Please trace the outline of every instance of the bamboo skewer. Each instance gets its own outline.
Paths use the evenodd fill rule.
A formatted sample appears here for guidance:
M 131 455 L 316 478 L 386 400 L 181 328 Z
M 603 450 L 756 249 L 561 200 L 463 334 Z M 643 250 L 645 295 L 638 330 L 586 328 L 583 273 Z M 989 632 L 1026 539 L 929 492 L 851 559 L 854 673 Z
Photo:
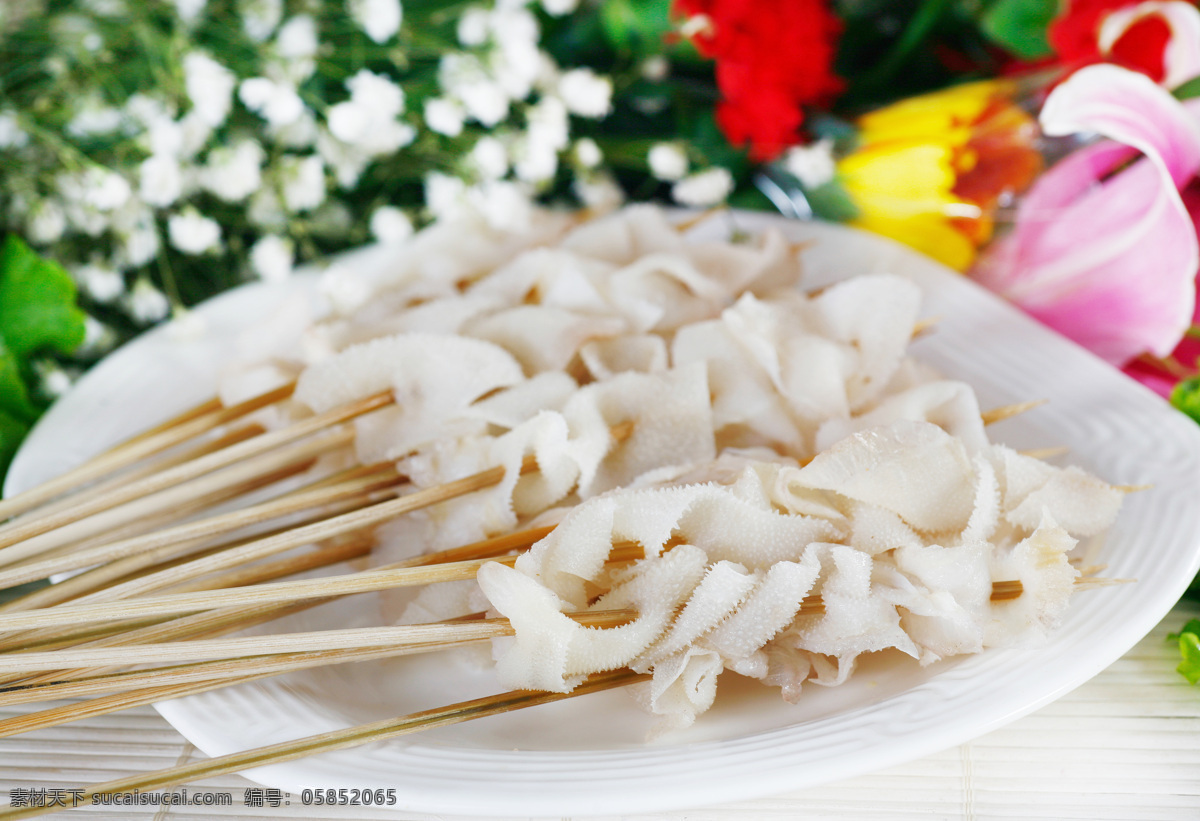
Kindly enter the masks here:
M 1016 403 L 995 408 L 981 413 L 981 417 L 985 425 L 995 424 L 1045 404 L 1046 400 L 1040 399 L 1024 402 Z
M 294 633 L 248 636 L 222 639 L 167 642 L 145 645 L 123 645 L 117 648 L 92 648 L 6 654 L 3 658 L 3 669 L 10 673 L 87 666 L 108 666 L 120 664 L 158 664 L 253 656 L 270 656 L 285 653 L 377 647 L 393 647 L 409 645 L 426 645 L 434 647 L 446 642 L 487 639 L 513 635 L 514 631 L 508 620 L 499 618 L 467 622 L 447 622 L 360 628 L 350 628 Z M 586 613 L 580 617 L 599 617 L 605 620 L 629 619 L 628 611 L 614 611 L 609 613 Z
M 356 468 L 333 477 L 253 506 L 163 529 L 146 534 L 103 544 L 36 562 L 22 564 L 0 571 L 0 587 L 12 586 L 47 577 L 53 574 L 134 556 L 161 555 L 169 553 L 175 545 L 197 538 L 216 536 L 284 516 L 302 512 L 396 485 L 400 479 L 391 466 L 371 466 L 366 468 Z
M 96 784 L 82 791 L 81 797 L 86 803 L 93 794 L 104 793 L 156 790 L 214 776 L 238 772 L 246 769 L 294 760 L 319 753 L 349 748 L 372 742 L 381 741 L 420 731 L 570 698 L 644 681 L 649 677 L 624 670 L 592 676 L 569 693 L 517 691 L 457 703 L 449 706 L 384 720 L 161 770 L 157 772 Z M 54 811 L 55 807 L 0 808 L 0 819 L 20 819 Z
M 210 400 L 124 442 L 77 467 L 57 477 L 10 498 L 0 501 L 0 519 L 8 518 L 30 510 L 41 504 L 162 451 L 290 397 L 296 386 L 292 383 L 224 409 L 218 400 Z
M 24 522 L 12 523 L 0 529 L 0 546 L 7 549 L 0 552 L 0 561 L 4 560 L 10 546 L 117 506 L 211 473 L 240 461 L 267 454 L 274 449 L 320 433 L 344 422 L 394 403 L 394 395 L 389 391 L 373 395 L 308 418 L 281 429 L 269 432 L 219 451 L 116 488 L 109 494 L 90 500 L 61 513 Z
M 146 678 L 153 685 L 135 689 L 116 687 L 117 691 L 82 702 L 74 703 L 0 720 L 0 738 L 7 737 L 145 705 L 247 683 L 319 666 L 375 660 L 469 646 L 477 641 L 447 642 L 432 648 L 416 645 L 394 648 L 331 651 L 285 655 L 265 661 L 253 658 L 254 666 L 244 664 L 246 660 L 224 661 L 230 675 L 201 674 L 190 680 L 183 670 L 173 683 L 167 683 L 147 674 Z M 104 691 L 86 682 L 64 684 L 56 698 L 86 695 Z M 18 704 L 44 700 L 40 697 L 21 699 L 22 691 L 10 691 L 0 694 L 0 704 Z M 239 666 L 245 666 L 253 672 L 236 672 Z M 157 674 L 159 679 L 171 677 L 164 671 Z

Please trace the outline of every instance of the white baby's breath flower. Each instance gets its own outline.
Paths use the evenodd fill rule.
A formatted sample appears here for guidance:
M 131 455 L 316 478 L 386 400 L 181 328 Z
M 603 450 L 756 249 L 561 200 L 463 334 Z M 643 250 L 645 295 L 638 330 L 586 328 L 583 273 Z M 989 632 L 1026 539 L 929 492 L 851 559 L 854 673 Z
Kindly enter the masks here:
M 395 117 L 404 110 L 405 101 L 403 89 L 388 77 L 362 68 L 344 83 L 351 94 L 351 100 L 362 105 L 371 107 L 386 117 Z
M 523 231 L 528 229 L 534 209 L 532 199 L 523 187 L 513 182 L 500 180 L 482 183 L 467 190 L 466 195 L 468 203 L 486 220 L 491 227 L 499 231 Z
M 608 213 L 620 207 L 624 202 L 624 193 L 617 183 L 608 174 L 592 174 L 585 176 L 577 177 L 573 183 L 573 191 L 583 205 L 588 208 L 601 214 Z
M 459 43 L 468 47 L 475 47 L 483 45 L 488 39 L 490 26 L 490 13 L 485 9 L 478 6 L 472 6 L 462 12 L 457 23 L 456 33 Z
M 425 202 L 431 213 L 438 219 L 445 219 L 460 211 L 465 201 L 466 184 L 462 179 L 439 172 L 430 172 L 424 180 Z
M 466 114 L 462 106 L 458 101 L 443 97 L 427 99 L 424 106 L 424 118 L 427 126 L 434 132 L 451 137 L 457 137 L 462 131 Z
M 170 310 L 170 303 L 164 294 L 147 279 L 141 278 L 135 284 L 127 296 L 124 302 L 127 311 L 137 322 L 145 324 L 158 321 L 166 317 Z
M 200 170 L 198 180 L 201 187 L 229 203 L 243 200 L 260 187 L 261 181 L 261 165 L 266 155 L 262 148 L 254 139 L 243 139 L 233 146 L 221 146 L 210 152 L 206 165 Z
M 573 149 L 574 158 L 579 167 L 586 169 L 596 168 L 603 160 L 603 154 L 597 143 L 592 138 L 581 138 L 575 142 Z
M 318 155 L 332 170 L 339 186 L 348 189 L 356 185 L 363 171 L 371 161 L 371 157 L 359 147 L 340 141 L 325 129 L 320 129 L 316 142 Z
M 564 72 L 559 81 L 558 92 L 570 113 L 589 118 L 600 118 L 605 116 L 611 111 L 612 83 L 610 79 L 596 74 L 585 67 Z
M 657 82 L 666 79 L 670 71 L 670 62 L 663 55 L 655 55 L 648 58 L 642 62 L 639 69 L 641 76 L 650 81 Z
M 291 59 L 310 58 L 315 56 L 319 45 L 315 20 L 310 15 L 297 15 L 290 18 L 282 25 L 277 34 L 276 47 L 281 57 Z
M 28 135 L 19 125 L 16 112 L 11 110 L 0 111 L 0 149 L 13 148 L 21 148 L 28 144 Z
M 113 211 L 124 205 L 132 195 L 131 184 L 119 173 L 109 168 L 93 167 L 85 172 L 78 182 L 80 189 L 77 196 L 85 205 L 103 212 Z
M 448 95 L 461 101 L 469 117 L 490 129 L 508 116 L 510 100 L 506 92 L 489 74 L 476 55 L 453 54 L 444 55 L 439 64 L 439 84 Z
M 311 16 L 301 14 L 288 19 L 278 30 L 275 43 L 276 51 L 287 63 L 286 74 L 291 81 L 298 84 L 310 77 L 316 69 L 315 57 L 319 47 L 316 24 Z
M 543 183 L 553 178 L 558 169 L 558 153 L 556 148 L 548 142 L 531 138 L 527 135 L 522 139 L 518 140 L 515 146 L 514 170 L 519 180 L 534 184 Z
M 405 212 L 397 207 L 385 205 L 375 210 L 370 219 L 369 225 L 372 236 L 381 243 L 397 243 L 403 241 L 413 234 L 414 228 L 411 220 Z
M 272 187 L 265 186 L 258 189 L 251 197 L 246 214 L 251 224 L 259 228 L 271 231 L 281 231 L 285 229 L 288 221 L 288 217 L 279 195 Z
M 155 207 L 166 207 L 177 201 L 183 192 L 183 175 L 179 162 L 170 154 L 153 154 L 139 165 L 139 196 L 142 201 Z
M 390 39 L 399 31 L 402 20 L 402 8 L 400 0 L 347 0 L 348 10 L 351 16 L 374 42 L 383 43 Z
M 311 148 L 316 142 L 318 134 L 318 127 L 315 116 L 311 110 L 305 108 L 296 120 L 283 126 L 268 125 L 268 135 L 280 146 L 294 149 Z
M 569 119 L 566 105 L 559 98 L 550 96 L 543 98 L 526 109 L 526 120 L 528 125 L 526 135 L 529 140 L 548 147 L 556 151 L 565 148 L 569 142 Z
M 294 245 L 290 239 L 276 235 L 266 235 L 258 240 L 250 249 L 250 260 L 252 268 L 259 277 L 270 282 L 279 282 L 290 276 L 294 262 Z
M 39 370 L 40 391 L 50 398 L 60 397 L 70 389 L 74 380 L 73 376 L 55 363 L 47 362 Z
M 192 24 L 196 22 L 205 9 L 206 4 L 206 0 L 172 0 L 180 19 L 186 24 Z
M 115 346 L 118 340 L 117 335 L 113 329 L 90 315 L 86 315 L 84 319 L 84 339 L 75 353 L 85 356 L 95 356 L 107 353 Z
M 137 268 L 147 263 L 158 255 L 161 246 L 157 225 L 153 212 L 142 204 L 132 208 L 128 208 L 114 215 L 113 226 L 119 243 L 115 253 L 114 263 L 121 268 Z
M 248 109 L 261 116 L 273 127 L 282 127 L 293 123 L 305 113 L 306 109 L 294 86 L 285 82 L 279 82 L 263 77 L 255 77 L 244 80 L 240 85 L 238 92 L 239 99 Z
M 213 127 L 208 124 L 197 110 L 192 110 L 179 120 L 181 140 L 177 155 L 181 161 L 193 159 L 204 147 L 213 133 Z
M 572 13 L 578 8 L 579 0 L 542 0 L 541 4 L 545 11 L 552 16 L 562 16 Z
M 236 77 L 231 71 L 202 52 L 194 51 L 187 54 L 183 60 L 185 86 L 194 111 L 204 123 L 213 128 L 219 127 L 226 120 L 232 104 L 232 96 L 236 83 Z
M 61 204 L 51 199 L 43 199 L 32 205 L 27 216 L 25 231 L 28 239 L 35 244 L 47 244 L 55 242 L 60 239 L 67 227 L 66 213 Z
M 93 95 L 81 105 L 79 110 L 67 125 L 65 130 L 70 136 L 78 138 L 85 138 L 90 136 L 111 134 L 121 127 L 123 120 L 122 110 L 106 104 L 97 95 Z
M 280 188 L 284 205 L 291 213 L 314 209 L 326 199 L 326 185 L 323 162 L 319 156 L 313 155 L 302 157 L 287 155 L 279 160 Z
M 530 94 L 541 69 L 541 54 L 538 47 L 540 32 L 536 18 L 528 9 L 517 6 L 508 6 L 495 9 L 490 18 L 494 48 L 488 56 L 488 70 L 493 80 L 514 100 L 525 99 Z
M 833 180 L 836 172 L 836 167 L 833 155 L 833 140 L 826 138 L 806 146 L 797 146 L 788 150 L 783 159 L 785 169 L 794 176 L 807 188 L 817 188 Z
M 658 143 L 652 146 L 646 157 L 652 174 L 658 179 L 666 181 L 676 181 L 682 179 L 687 173 L 689 164 L 687 154 L 681 145 L 673 143 Z
M 493 180 L 503 178 L 509 169 L 509 161 L 508 152 L 503 142 L 498 138 L 491 136 L 482 136 L 473 146 L 468 156 L 468 165 L 478 178 L 485 180 Z
M 280 24 L 283 12 L 283 0 L 242 0 L 241 7 L 243 29 L 249 38 L 257 42 L 263 42 L 267 40 Z
M 120 273 L 112 268 L 100 264 L 92 263 L 77 268 L 74 272 L 74 276 L 88 295 L 94 300 L 99 303 L 105 304 L 113 302 L 125 292 L 125 284 L 124 279 Z
M 183 213 L 172 215 L 168 220 L 168 235 L 171 245 L 183 253 L 197 255 L 218 247 L 221 239 L 221 229 L 216 221 L 201 214 L 194 209 L 189 209 Z
M 733 190 L 733 176 L 726 168 L 715 166 L 687 176 L 672 187 L 672 195 L 676 202 L 686 206 L 697 207 L 704 207 L 720 204 Z

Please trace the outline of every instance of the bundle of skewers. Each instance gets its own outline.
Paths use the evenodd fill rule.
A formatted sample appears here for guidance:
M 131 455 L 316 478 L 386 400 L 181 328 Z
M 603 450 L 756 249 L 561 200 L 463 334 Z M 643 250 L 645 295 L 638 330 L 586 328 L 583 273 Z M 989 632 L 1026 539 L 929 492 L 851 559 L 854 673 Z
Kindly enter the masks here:
M 255 353 L 230 362 L 216 397 L 0 505 L 0 588 L 55 579 L 0 606 L 0 702 L 15 705 L 69 697 L 82 700 L 0 722 L 0 737 L 311 668 L 484 645 L 501 695 L 91 787 L 94 792 L 163 787 L 614 687 L 627 687 L 664 733 L 687 726 L 712 705 L 724 671 L 760 680 L 796 702 L 805 686 L 842 684 L 863 654 L 896 651 L 922 663 L 1045 639 L 1079 589 L 1110 583 L 1076 556 L 1078 542 L 1108 528 L 1128 490 L 990 441 L 985 426 L 1030 408 L 1028 403 L 983 412 L 970 385 L 944 378 L 908 355 L 908 342 L 925 331 L 917 286 L 900 277 L 877 273 L 804 292 L 802 251 L 775 232 L 716 243 L 689 240 L 689 226 L 645 205 L 594 219 L 544 211 L 522 232 L 499 233 L 482 224 L 445 222 L 417 234 L 384 270 L 331 269 L 312 299 L 288 301 L 253 330 Z M 271 621 L 363 592 L 379 625 L 271 633 Z

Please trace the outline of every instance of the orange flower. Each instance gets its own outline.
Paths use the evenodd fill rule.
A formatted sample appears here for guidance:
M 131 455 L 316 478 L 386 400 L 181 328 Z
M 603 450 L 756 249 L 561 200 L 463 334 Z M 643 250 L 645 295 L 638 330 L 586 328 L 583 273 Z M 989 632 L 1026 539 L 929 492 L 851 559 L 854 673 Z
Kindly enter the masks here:
M 902 101 L 859 118 L 859 145 L 838 163 L 838 180 L 859 211 L 853 224 L 904 242 L 958 270 L 965 270 L 974 259 L 978 248 L 992 236 L 994 210 L 1008 198 L 1028 187 L 1043 165 L 1035 144 L 1038 133 L 1036 121 L 1013 103 L 1014 84 L 999 80 L 959 86 Z

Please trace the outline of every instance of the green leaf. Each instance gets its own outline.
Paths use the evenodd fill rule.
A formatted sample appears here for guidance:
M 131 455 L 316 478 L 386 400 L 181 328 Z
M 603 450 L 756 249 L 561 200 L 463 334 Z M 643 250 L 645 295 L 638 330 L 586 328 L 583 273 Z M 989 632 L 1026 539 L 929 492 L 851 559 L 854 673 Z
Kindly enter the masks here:
M 1058 4 L 1041 0 L 997 0 L 985 13 L 981 21 L 981 27 L 985 34 L 1014 55 L 1025 60 L 1032 60 L 1053 55 L 1053 51 L 1047 39 L 1046 30 L 1058 10 Z
M 20 361 L 36 350 L 53 349 L 65 354 L 71 352 L 84 340 L 84 313 L 75 306 L 75 286 L 67 272 L 58 264 L 41 258 L 16 236 L 10 233 L 0 251 L 0 333 L 9 352 Z
M 1200 377 L 1194 377 L 1179 382 L 1172 391 L 1170 397 L 1170 404 L 1196 421 L 1200 423 Z
M 1188 100 L 1196 97 L 1200 97 L 1200 75 L 1189 80 L 1172 90 L 1172 94 L 1179 100 Z
M 605 38 L 614 50 L 630 52 L 658 52 L 662 50 L 665 36 L 671 29 L 670 14 L 670 0 L 606 0 L 599 8 Z
M 1190 633 L 1200 635 L 1200 619 L 1193 618 L 1186 623 L 1179 633 L 1169 633 L 1167 639 L 1172 641 L 1176 640 L 1184 633 Z
M 3 475 L 21 443 L 29 430 L 29 425 L 3 411 L 0 411 L 0 475 Z
M 1178 639 L 1182 660 L 1176 670 L 1194 685 L 1200 682 L 1200 636 L 1195 632 L 1184 632 Z
M 31 400 L 24 380 L 19 361 L 11 350 L 4 347 L 2 339 L 0 341 L 0 412 L 27 425 L 32 424 L 40 414 L 40 410 Z

